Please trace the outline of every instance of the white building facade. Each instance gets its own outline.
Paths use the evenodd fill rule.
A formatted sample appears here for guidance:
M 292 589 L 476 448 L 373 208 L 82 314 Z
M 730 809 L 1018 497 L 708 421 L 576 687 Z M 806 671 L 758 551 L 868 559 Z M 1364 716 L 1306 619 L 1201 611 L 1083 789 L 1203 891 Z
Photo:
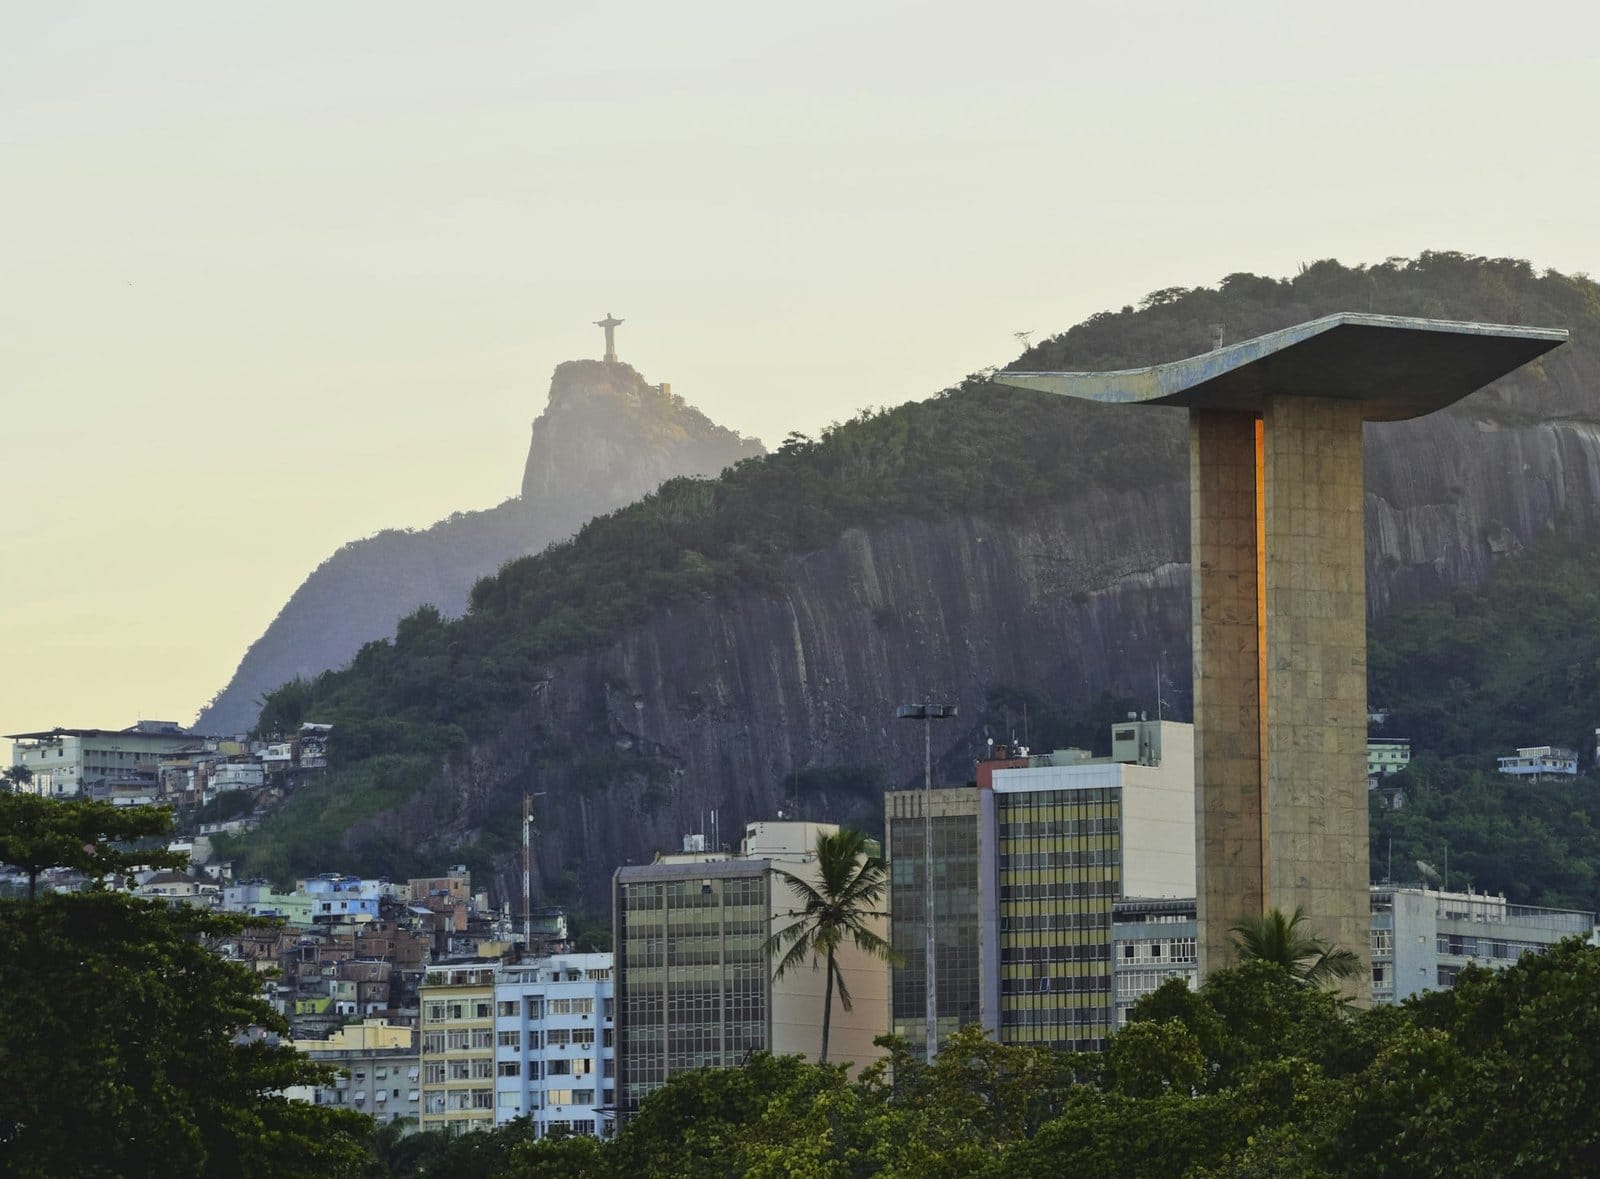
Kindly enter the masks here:
M 1593 937 L 1594 913 L 1509 905 L 1504 896 L 1438 891 L 1418 886 L 1374 886 L 1371 893 L 1372 919 L 1373 1003 L 1398 1003 L 1423 991 L 1452 988 L 1461 969 L 1470 963 L 1496 970 L 1510 965 L 1526 953 L 1539 953 L 1569 936 Z
M 1505 775 L 1528 778 L 1536 782 L 1547 776 L 1576 776 L 1578 772 L 1578 756 L 1575 750 L 1545 745 L 1519 748 L 1514 755 L 1497 758 L 1498 772 Z
M 160 758 L 198 743 L 200 739 L 184 734 L 176 722 L 141 722 L 125 730 L 65 729 L 6 735 L 13 743 L 13 767 L 26 768 L 33 776 L 25 790 L 47 797 L 79 797 L 89 786 L 147 776 L 154 781 Z
M 528 1115 L 541 1138 L 557 1129 L 576 1134 L 605 1137 L 610 1132 L 615 1104 L 616 1071 L 613 957 L 608 953 L 572 953 L 505 966 L 497 973 L 495 989 L 495 1124 L 501 1124 Z

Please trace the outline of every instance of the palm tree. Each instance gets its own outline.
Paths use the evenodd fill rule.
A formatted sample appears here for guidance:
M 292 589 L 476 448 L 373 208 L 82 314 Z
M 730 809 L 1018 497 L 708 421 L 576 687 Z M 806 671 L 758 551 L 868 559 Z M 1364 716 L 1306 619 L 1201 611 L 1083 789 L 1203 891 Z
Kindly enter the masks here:
M 1341 947 L 1305 928 L 1307 919 L 1302 907 L 1297 907 L 1288 918 L 1280 910 L 1272 909 L 1258 917 L 1239 920 L 1230 926 L 1233 944 L 1241 961 L 1260 961 L 1279 967 L 1297 980 L 1309 985 L 1322 986 L 1357 975 L 1361 965 L 1359 957 L 1350 949 Z
M 831 834 L 818 834 L 815 850 L 815 873 L 803 878 L 780 868 L 774 870 L 793 891 L 798 906 L 780 915 L 794 920 L 774 933 L 762 947 L 768 956 L 780 956 L 774 974 L 774 982 L 809 960 L 814 970 L 823 961 L 826 971 L 820 1061 L 827 1061 L 833 996 L 836 989 L 843 1011 L 850 1012 L 854 1004 L 837 963 L 837 954 L 847 941 L 869 956 L 898 965 L 902 958 L 868 923 L 888 916 L 880 906 L 889 882 L 885 861 L 872 853 L 866 834 L 844 827 Z

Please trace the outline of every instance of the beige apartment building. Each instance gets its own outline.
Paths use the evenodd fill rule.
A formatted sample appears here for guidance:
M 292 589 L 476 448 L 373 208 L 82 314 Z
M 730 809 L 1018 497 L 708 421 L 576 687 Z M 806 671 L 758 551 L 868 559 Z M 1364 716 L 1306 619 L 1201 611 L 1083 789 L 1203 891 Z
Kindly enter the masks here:
M 489 1127 L 494 1123 L 495 1080 L 495 1005 L 496 961 L 476 960 L 471 962 L 435 965 L 427 970 L 419 995 L 421 1046 L 421 1084 L 419 1120 L 422 1131 L 449 1129 L 465 1131 Z

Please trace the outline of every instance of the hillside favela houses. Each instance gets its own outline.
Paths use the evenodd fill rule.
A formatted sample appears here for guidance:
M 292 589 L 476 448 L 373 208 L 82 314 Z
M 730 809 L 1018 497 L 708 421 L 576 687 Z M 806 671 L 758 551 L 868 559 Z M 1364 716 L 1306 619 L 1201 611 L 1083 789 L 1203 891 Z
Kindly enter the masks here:
M 101 799 L 121 805 L 165 805 L 183 808 L 202 807 L 222 795 L 240 792 L 253 798 L 269 789 L 279 795 L 297 785 L 300 774 L 325 769 L 331 725 L 304 723 L 292 737 L 269 740 L 187 734 L 177 722 L 145 720 L 123 730 L 64 728 L 6 735 L 13 744 L 13 764 L 24 790 L 47 797 Z
M 289 1096 L 427 1130 L 473 1131 L 527 1117 L 535 1134 L 610 1135 L 652 1091 L 685 1069 L 740 1066 L 759 1051 L 819 1057 L 825 972 L 801 969 L 776 979 L 767 945 L 798 903 L 783 873 L 814 880 L 816 839 L 838 828 L 808 821 L 748 822 L 735 850 L 721 850 L 715 833 L 686 835 L 680 848 L 614 871 L 610 939 L 615 952 L 577 952 L 560 909 L 517 910 L 510 897 L 491 898 L 463 864 L 401 882 L 326 871 L 283 884 L 233 878 L 200 826 L 171 844 L 190 853 L 190 868 L 140 872 L 112 883 L 153 900 L 244 914 L 260 922 L 214 942 L 214 951 L 260 974 L 262 991 L 289 1023 L 294 1047 L 335 1069 L 335 1079 Z M 1108 730 L 1110 755 L 992 746 L 964 784 L 887 792 L 883 806 L 889 885 L 880 931 L 900 953 L 893 967 L 847 946 L 840 963 L 854 1005 L 833 1004 L 828 1058 L 857 1070 L 883 1057 L 875 1038 L 893 1032 L 920 1054 L 927 1050 L 925 948 L 934 940 L 937 1050 L 959 1027 L 977 1025 L 999 1042 L 1100 1051 L 1140 998 L 1172 978 L 1198 985 L 1193 727 L 1135 714 Z M 231 794 L 261 806 L 326 764 L 328 726 L 310 725 L 283 742 L 198 738 L 149 721 L 128 731 L 64 730 L 18 735 L 17 763 L 33 771 L 26 787 L 55 798 L 100 797 L 131 806 L 153 801 L 200 810 Z M 1424 885 L 1382 884 L 1370 889 L 1373 1001 L 1392 1004 L 1427 989 L 1449 987 L 1466 963 L 1500 968 L 1569 936 L 1593 934 L 1593 913 L 1512 905 L 1503 897 Z M 1380 781 L 1409 757 L 1409 742 L 1373 741 L 1368 767 Z M 1575 754 L 1538 746 L 1516 756 L 1545 773 L 1567 773 Z M 73 890 L 88 882 L 58 872 L 45 886 Z M 926 924 L 928 882 L 934 891 L 934 926 Z M 117 792 L 137 780 L 147 798 Z

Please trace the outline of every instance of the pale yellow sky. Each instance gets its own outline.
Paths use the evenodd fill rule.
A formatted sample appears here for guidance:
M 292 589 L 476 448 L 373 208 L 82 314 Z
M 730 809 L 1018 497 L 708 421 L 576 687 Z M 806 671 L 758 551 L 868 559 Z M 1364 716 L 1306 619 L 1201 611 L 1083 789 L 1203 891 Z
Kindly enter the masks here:
M 1433 247 L 1521 257 L 1562 270 L 1600 272 L 1592 123 L 1600 101 L 1600 13 L 1593 4 L 832 3 L 782 6 L 741 3 L 38 3 L 0 0 L 0 550 L 0 731 L 192 717 L 307 572 L 346 539 L 499 502 L 517 488 L 529 428 L 556 362 L 599 353 L 596 317 L 618 314 L 620 354 L 724 423 L 774 442 L 874 405 L 914 399 L 1015 353 L 1014 330 L 1047 333 L 1163 286 L 1208 283 L 1239 269 L 1282 275 L 1319 256 L 1366 262 Z

